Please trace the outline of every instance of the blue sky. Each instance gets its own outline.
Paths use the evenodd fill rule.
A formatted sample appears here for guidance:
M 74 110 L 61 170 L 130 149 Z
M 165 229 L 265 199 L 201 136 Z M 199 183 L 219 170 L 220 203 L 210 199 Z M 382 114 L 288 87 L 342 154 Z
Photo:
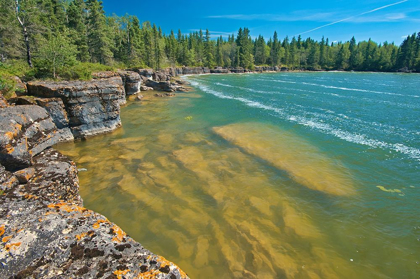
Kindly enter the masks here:
M 103 0 L 104 7 L 107 14 L 116 14 L 121 16 L 125 14 L 137 15 L 141 22 L 149 21 L 161 27 L 165 33 L 169 33 L 172 28 L 176 33 L 179 28 L 184 34 L 201 29 L 209 29 L 210 33 L 215 36 L 221 35 L 225 37 L 229 34 L 236 33 L 240 27 L 248 27 L 253 38 L 261 34 L 267 39 L 272 36 L 276 29 L 281 39 L 287 36 L 291 37 L 301 34 L 303 38 L 310 37 L 320 41 L 322 36 L 328 37 L 331 41 L 347 41 L 354 35 L 358 41 L 371 38 L 375 41 L 380 42 L 388 41 L 400 44 L 406 35 L 416 32 L 420 32 L 420 0 L 320 0 L 316 1 L 310 0 L 287 1 L 279 0 L 240 0 L 222 0 L 205 1 L 193 0 L 173 1 Z

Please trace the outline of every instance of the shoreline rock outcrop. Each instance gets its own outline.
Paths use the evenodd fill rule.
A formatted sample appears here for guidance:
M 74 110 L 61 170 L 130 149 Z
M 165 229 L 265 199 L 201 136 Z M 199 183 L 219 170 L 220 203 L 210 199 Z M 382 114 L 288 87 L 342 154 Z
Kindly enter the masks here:
M 188 277 L 179 267 L 163 258 L 150 252 L 126 234 L 123 230 L 103 216 L 85 208 L 79 193 L 79 183 L 76 164 L 50 146 L 58 142 L 58 130 L 56 125 L 65 126 L 67 122 L 63 117 L 61 98 L 40 100 L 45 102 L 45 109 L 36 105 L 22 105 L 0 108 L 0 239 L 0 278 L 166 278 L 175 279 Z M 72 91 L 64 91 L 51 89 L 47 94 L 73 94 L 82 98 L 88 96 Z M 52 119 L 50 115 L 55 115 L 56 119 Z
M 97 79 L 90 81 L 77 81 L 49 82 L 41 81 L 28 83 L 28 93 L 33 96 L 44 98 L 59 98 L 63 102 L 68 118 L 68 126 L 75 138 L 84 138 L 112 131 L 121 126 L 120 111 L 120 105 L 127 103 L 125 97 L 125 91 L 121 77 L 117 76 Z M 57 104 L 56 108 L 61 104 Z
M 0 110 L 0 162 L 6 169 L 11 171 L 24 168 L 32 165 L 32 158 L 45 149 L 57 143 L 58 139 L 57 129 L 51 118 L 45 109 L 34 105 L 19 106 L 2 108 Z

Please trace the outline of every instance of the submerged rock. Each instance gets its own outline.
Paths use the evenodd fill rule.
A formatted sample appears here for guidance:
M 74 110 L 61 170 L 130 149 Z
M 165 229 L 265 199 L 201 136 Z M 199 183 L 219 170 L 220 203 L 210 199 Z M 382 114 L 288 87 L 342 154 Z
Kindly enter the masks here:
M 139 94 L 139 95 L 136 96 L 135 100 L 137 101 L 141 101 L 144 97 L 144 96 Z
M 141 91 L 152 91 L 153 89 L 154 88 L 142 85 L 141 88 L 140 86 Z

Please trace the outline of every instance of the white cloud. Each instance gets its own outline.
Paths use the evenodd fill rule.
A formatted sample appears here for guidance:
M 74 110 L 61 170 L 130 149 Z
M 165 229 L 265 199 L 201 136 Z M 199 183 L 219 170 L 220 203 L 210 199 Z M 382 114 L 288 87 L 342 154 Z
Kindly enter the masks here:
M 219 15 L 211 15 L 206 18 L 221 19 L 246 20 L 253 20 L 274 21 L 282 21 L 286 22 L 301 21 L 313 21 L 324 22 L 333 17 L 337 14 L 330 12 L 322 12 L 316 11 L 302 10 L 300 11 L 296 11 L 290 14 L 241 14 Z

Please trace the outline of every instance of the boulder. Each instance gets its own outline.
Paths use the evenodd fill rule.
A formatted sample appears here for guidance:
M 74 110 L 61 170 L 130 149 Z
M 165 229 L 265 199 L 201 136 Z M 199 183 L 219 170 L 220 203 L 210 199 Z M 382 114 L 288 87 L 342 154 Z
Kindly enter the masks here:
M 47 111 L 39 106 L 32 105 L 30 106 L 23 106 L 7 107 L 0 110 L 0 163 L 5 166 L 7 170 L 15 170 L 27 167 L 31 165 L 33 156 L 38 154 L 45 149 L 57 143 L 58 141 L 57 129 Z
M 60 98 L 63 102 L 68 116 L 69 126 L 75 138 L 84 138 L 112 131 L 121 126 L 120 111 L 120 105 L 125 103 L 125 92 L 122 80 L 119 75 L 114 77 L 106 78 L 89 81 L 74 81 L 52 82 L 28 82 L 28 90 L 30 94 L 38 97 L 49 98 Z
M 141 91 L 150 91 L 154 89 L 151 87 L 146 86 L 142 85 L 140 88 Z
M 171 77 L 171 75 L 170 74 L 165 72 L 166 71 L 157 71 L 159 72 L 155 72 L 152 77 L 153 77 L 153 80 L 157 82 L 161 82 L 170 81 Z
M 168 92 L 172 92 L 176 90 L 172 87 L 172 84 L 168 81 L 157 82 L 152 80 L 148 80 L 146 83 L 146 86 L 149 87 L 153 88 L 153 90 Z
M 147 80 L 152 80 L 153 78 L 154 70 L 152 69 L 136 69 L 135 71 L 139 74 L 143 82 L 145 82 Z
M 136 94 L 141 91 L 140 90 L 141 83 L 141 79 L 140 75 L 136 72 L 132 71 L 119 71 L 118 73 L 121 77 L 123 81 L 125 89 L 126 94 L 127 96 Z

